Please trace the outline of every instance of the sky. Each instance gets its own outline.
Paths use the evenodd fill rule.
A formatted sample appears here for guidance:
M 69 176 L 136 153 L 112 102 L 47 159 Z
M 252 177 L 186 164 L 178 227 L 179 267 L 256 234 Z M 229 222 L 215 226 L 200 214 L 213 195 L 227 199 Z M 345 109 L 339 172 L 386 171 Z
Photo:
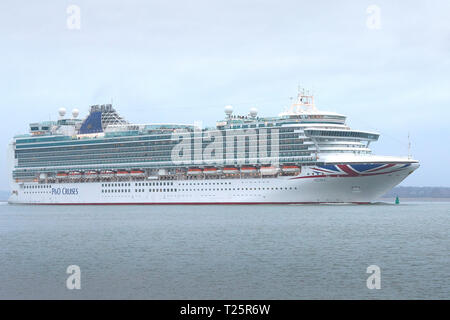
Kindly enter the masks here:
M 28 123 L 57 118 L 57 110 L 79 108 L 81 118 L 86 116 L 90 105 L 112 103 L 129 122 L 144 123 L 178 122 L 187 123 L 202 121 L 205 126 L 211 126 L 224 117 L 224 105 L 232 105 L 236 113 L 247 114 L 251 107 L 257 107 L 261 116 L 275 116 L 288 106 L 299 85 L 313 91 L 317 108 L 347 115 L 351 128 L 380 132 L 380 140 L 370 145 L 375 154 L 407 156 L 409 133 L 412 156 L 420 161 L 421 167 L 403 182 L 404 186 L 450 186 L 450 151 L 448 146 L 450 109 L 450 1 L 367 1 L 363 0 L 347 1 L 234 1 L 170 1 L 96 1 L 92 0 L 46 1 L 1 0 L 0 5 L 0 105 L 4 121 L 0 129 L 0 145 L 4 146 L 5 156 L 0 158 L 0 190 L 9 189 L 9 173 L 6 167 L 6 148 L 13 135 L 28 132 Z

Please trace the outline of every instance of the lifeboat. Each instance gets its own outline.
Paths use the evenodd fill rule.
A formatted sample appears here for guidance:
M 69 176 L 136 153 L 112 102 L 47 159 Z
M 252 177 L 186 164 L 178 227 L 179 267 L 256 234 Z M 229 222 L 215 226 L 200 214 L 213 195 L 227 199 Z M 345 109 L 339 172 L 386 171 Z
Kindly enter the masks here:
M 77 171 L 74 171 L 69 173 L 69 178 L 72 179 L 79 179 L 81 178 L 83 174 L 82 173 Z
M 68 173 L 64 172 L 60 172 L 56 174 L 56 178 L 59 179 L 64 179 L 68 177 Z
M 164 176 L 168 174 L 167 170 L 165 169 L 159 169 L 158 171 L 158 175 L 160 176 Z
M 201 175 L 203 171 L 201 169 L 197 168 L 190 168 L 189 170 L 188 168 L 187 174 L 192 176 L 193 175 Z
M 101 179 L 102 178 L 113 178 L 115 176 L 115 172 L 111 170 L 104 170 L 100 172 Z
M 272 166 L 264 166 L 266 167 L 261 167 L 260 170 L 261 175 L 276 175 L 278 172 L 280 170 L 276 167 Z
M 91 179 L 93 179 L 97 177 L 98 176 L 98 172 L 96 171 L 87 171 L 85 174 L 86 178 Z
M 247 174 L 256 173 L 257 171 L 258 170 L 254 167 L 241 167 L 240 172 L 241 170 L 241 173 Z
M 207 175 L 214 175 L 221 174 L 222 172 L 222 171 L 216 168 L 205 168 L 203 171 L 204 174 Z
M 239 170 L 237 168 L 233 167 L 227 167 L 229 168 L 224 168 L 223 171 L 224 174 L 239 174 Z
M 119 177 L 128 177 L 130 176 L 130 172 L 123 170 L 118 170 L 116 174 L 118 178 Z
M 286 165 L 282 167 L 282 172 L 285 173 L 296 173 L 300 172 L 300 167 L 295 165 Z
M 133 177 L 141 177 L 145 175 L 145 172 L 142 170 L 131 170 L 130 175 Z

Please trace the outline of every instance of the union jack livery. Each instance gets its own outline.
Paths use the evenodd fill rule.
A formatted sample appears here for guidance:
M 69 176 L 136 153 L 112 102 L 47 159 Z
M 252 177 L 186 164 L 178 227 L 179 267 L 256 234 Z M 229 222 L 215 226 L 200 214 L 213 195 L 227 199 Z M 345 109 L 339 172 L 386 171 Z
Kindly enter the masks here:
M 247 116 L 234 115 L 231 105 L 225 108 L 226 117 L 211 128 L 204 128 L 194 124 L 131 124 L 119 115 L 112 105 L 94 105 L 84 120 L 78 119 L 79 111 L 75 109 L 69 117 L 63 107 L 59 111 L 59 120 L 34 123 L 30 124 L 30 134 L 15 136 L 9 146 L 11 181 L 11 194 L 9 202 L 15 204 L 72 205 L 81 204 L 268 204 L 337 203 L 370 203 L 398 184 L 419 167 L 419 162 L 408 157 L 374 156 L 368 146 L 379 139 L 379 133 L 351 129 L 346 124 L 346 117 L 337 113 L 321 111 L 314 106 L 314 97 L 303 91 L 289 108 L 276 117 L 260 117 L 253 107 Z

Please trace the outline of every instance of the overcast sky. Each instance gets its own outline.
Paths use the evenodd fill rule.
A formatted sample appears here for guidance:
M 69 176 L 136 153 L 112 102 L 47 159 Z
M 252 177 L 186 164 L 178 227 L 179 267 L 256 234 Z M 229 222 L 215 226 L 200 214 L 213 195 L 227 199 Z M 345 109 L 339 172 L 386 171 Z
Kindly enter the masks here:
M 5 148 L 13 135 L 28 132 L 28 123 L 57 118 L 57 109 L 63 106 L 70 110 L 77 107 L 85 117 L 91 104 L 113 103 L 121 114 L 131 122 L 192 122 L 202 120 L 205 125 L 214 125 L 216 120 L 223 118 L 223 107 L 231 103 L 237 113 L 246 113 L 254 105 L 262 116 L 278 115 L 289 103 L 289 97 L 295 96 L 299 84 L 314 91 L 318 108 L 348 115 L 348 125 L 356 129 L 380 131 L 382 138 L 371 146 L 375 153 L 387 155 L 408 155 L 408 131 L 411 135 L 412 155 L 421 162 L 421 167 L 401 185 L 432 186 L 450 186 L 449 148 L 450 86 L 450 1 L 367 1 L 363 0 L 349 1 L 233 1 L 110 1 L 45 1 L 1 0 L 0 5 L 0 88 L 3 123 L 0 127 L 0 143 Z M 0 189 L 8 189 L 8 173 L 2 156 L 0 176 Z M 72 13 L 66 13 L 71 4 L 80 8 L 80 29 L 76 29 Z

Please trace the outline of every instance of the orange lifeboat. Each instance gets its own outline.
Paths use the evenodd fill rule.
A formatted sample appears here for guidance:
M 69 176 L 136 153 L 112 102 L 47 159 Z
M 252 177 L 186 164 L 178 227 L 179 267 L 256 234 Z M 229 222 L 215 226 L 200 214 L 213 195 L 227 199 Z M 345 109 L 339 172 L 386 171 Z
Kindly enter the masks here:
M 203 171 L 204 174 L 207 175 L 216 175 L 221 173 L 222 171 L 216 168 L 205 168 Z
M 102 178 L 113 178 L 115 176 L 115 172 L 111 170 L 104 170 L 100 172 L 101 179 Z
M 129 172 L 125 170 L 118 170 L 116 174 L 118 178 L 119 177 L 128 177 L 130 176 L 130 172 Z
M 295 165 L 284 165 L 286 166 L 282 166 L 282 172 L 285 173 L 296 173 L 300 172 L 300 167 Z
M 90 170 L 92 171 L 87 171 L 85 174 L 86 178 L 91 179 L 96 178 L 98 176 L 98 172 L 96 171 Z
M 141 177 L 145 175 L 145 172 L 142 170 L 131 170 L 130 175 L 133 177 Z
M 261 167 L 260 170 L 261 175 L 267 175 L 265 176 L 275 175 L 279 172 L 279 168 L 272 166 L 263 166 L 265 167 Z
M 240 172 L 241 170 L 241 173 L 247 174 L 256 173 L 257 171 L 258 170 L 254 167 L 241 167 Z
M 189 168 L 187 172 L 188 175 L 192 176 L 196 175 L 200 175 L 204 172 L 199 168 Z
M 64 179 L 68 177 L 68 173 L 64 172 L 59 172 L 56 174 L 56 178 L 59 179 Z
M 223 168 L 223 173 L 226 174 L 239 174 L 239 170 L 237 168 L 233 167 L 226 167 L 228 168 Z
M 77 171 L 74 171 L 69 173 L 69 178 L 72 179 L 79 179 L 81 178 L 83 174 L 82 173 Z

